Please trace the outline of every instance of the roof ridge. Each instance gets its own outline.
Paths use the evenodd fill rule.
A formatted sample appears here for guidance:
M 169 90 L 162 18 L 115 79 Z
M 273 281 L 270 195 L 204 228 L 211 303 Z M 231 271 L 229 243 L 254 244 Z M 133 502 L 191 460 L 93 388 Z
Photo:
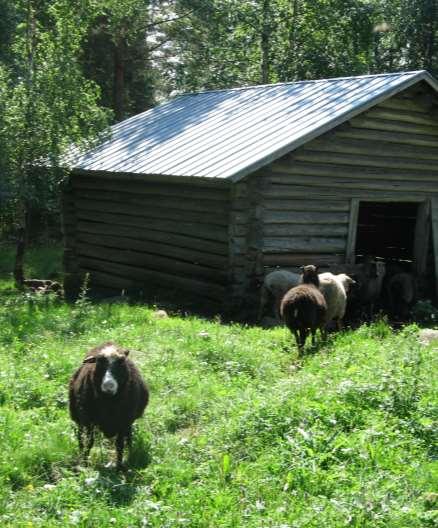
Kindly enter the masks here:
M 252 85 L 237 87 L 212 89 L 210 90 L 199 90 L 191 92 L 185 92 L 175 95 L 175 98 L 184 96 L 199 95 L 209 93 L 223 92 L 240 91 L 253 89 L 266 88 L 312 83 L 317 84 L 317 83 L 356 79 L 363 79 L 370 78 L 412 75 L 423 73 L 428 73 L 428 71 L 423 69 L 424 70 L 414 70 L 410 71 L 394 72 L 375 74 L 366 74 L 358 76 L 346 76 L 318 79 L 314 79 L 295 81 L 290 81 L 268 84 Z

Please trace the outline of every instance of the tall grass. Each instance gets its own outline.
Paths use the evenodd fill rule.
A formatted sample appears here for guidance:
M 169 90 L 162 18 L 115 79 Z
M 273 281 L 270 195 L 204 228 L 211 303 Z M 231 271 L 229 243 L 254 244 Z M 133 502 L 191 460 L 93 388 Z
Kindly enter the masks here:
M 338 334 L 316 352 L 299 360 L 292 340 L 285 328 L 266 330 L 188 317 L 156 318 L 153 307 L 123 304 L 93 304 L 86 299 L 69 306 L 54 298 L 11 293 L 3 298 L 0 304 L 0 526 L 33 526 L 260 527 L 284 528 L 313 527 L 436 527 L 438 478 L 436 422 L 437 413 L 437 354 L 433 346 L 419 346 L 416 326 L 409 326 L 396 334 L 383 322 Z M 107 463 L 115 458 L 112 444 L 101 439 L 96 443 L 87 466 L 80 464 L 74 432 L 67 411 L 67 381 L 89 347 L 111 338 L 130 348 L 149 385 L 152 399 L 143 419 L 138 422 L 127 471 L 119 474 Z

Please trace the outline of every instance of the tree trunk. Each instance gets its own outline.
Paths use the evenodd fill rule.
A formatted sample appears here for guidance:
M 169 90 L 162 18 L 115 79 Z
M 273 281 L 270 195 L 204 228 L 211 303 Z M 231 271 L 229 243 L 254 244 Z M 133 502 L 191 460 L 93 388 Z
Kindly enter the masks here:
M 291 5 L 291 14 L 289 30 L 289 54 L 288 81 L 296 79 L 297 75 L 297 46 L 298 24 L 298 0 L 292 0 Z
M 125 111 L 124 105 L 125 97 L 125 42 L 123 37 L 119 37 L 115 43 L 114 52 L 114 105 L 115 117 L 117 121 L 121 121 L 124 117 Z
M 16 288 L 22 289 L 23 287 L 25 277 L 24 276 L 24 257 L 26 245 L 26 229 L 24 225 L 23 227 L 19 228 L 17 235 L 16 253 L 15 258 L 14 269 L 13 274 Z
M 270 48 L 271 26 L 271 21 L 270 4 L 270 0 L 263 0 L 262 13 L 262 17 L 261 40 L 260 44 L 261 48 L 261 84 L 268 84 L 270 75 Z
M 436 0 L 431 0 L 426 5 L 426 14 L 425 12 L 427 22 L 425 25 L 426 34 L 424 36 L 424 68 L 428 70 L 432 69 L 435 46 L 436 19 L 437 13 Z

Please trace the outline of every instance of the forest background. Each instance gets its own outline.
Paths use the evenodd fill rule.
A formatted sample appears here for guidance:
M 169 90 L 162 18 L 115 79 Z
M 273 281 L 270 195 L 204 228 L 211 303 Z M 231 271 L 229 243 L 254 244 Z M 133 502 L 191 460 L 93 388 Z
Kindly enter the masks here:
M 43 0 L 0 0 L 0 238 L 27 228 L 26 217 L 31 213 L 57 210 L 57 190 L 65 174 L 35 173 L 34 168 L 39 159 L 49 159 L 55 168 L 65 149 L 73 143 L 87 146 L 101 137 L 107 126 L 152 107 L 177 93 L 310 79 L 424 69 L 434 75 L 438 75 L 438 0 Z

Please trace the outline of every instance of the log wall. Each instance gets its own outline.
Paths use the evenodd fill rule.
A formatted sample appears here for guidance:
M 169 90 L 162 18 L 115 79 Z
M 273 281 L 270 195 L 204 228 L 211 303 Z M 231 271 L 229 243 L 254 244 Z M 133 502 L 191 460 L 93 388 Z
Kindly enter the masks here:
M 229 252 L 228 228 L 229 206 L 229 187 L 225 185 L 179 183 L 175 177 L 173 181 L 168 181 L 145 178 L 141 181 L 130 179 L 124 182 L 123 175 L 89 174 L 72 174 L 69 187 L 64 194 L 64 214 L 66 247 L 81 275 L 89 271 L 92 286 L 116 291 L 121 289 L 148 292 L 155 289 L 178 292 L 194 300 L 204 300 L 212 305 L 220 306 L 224 299 L 228 282 Z
M 353 251 L 358 209 L 361 201 L 428 202 L 432 196 L 438 197 L 438 139 L 437 102 L 428 87 L 419 85 L 378 105 L 292 152 L 246 178 L 247 183 L 258 181 L 259 196 L 254 205 L 257 209 L 257 222 L 248 223 L 248 230 L 255 236 L 258 255 L 252 255 L 251 260 L 262 264 L 262 272 L 255 266 L 251 272 L 260 278 L 276 266 L 294 270 L 303 264 L 316 263 L 323 267 L 340 270 L 346 266 L 348 250 Z M 423 218 L 427 208 L 421 207 L 423 222 L 430 224 L 430 218 Z M 424 244 L 416 244 L 419 254 L 424 253 Z M 246 285 L 252 281 L 247 278 Z

